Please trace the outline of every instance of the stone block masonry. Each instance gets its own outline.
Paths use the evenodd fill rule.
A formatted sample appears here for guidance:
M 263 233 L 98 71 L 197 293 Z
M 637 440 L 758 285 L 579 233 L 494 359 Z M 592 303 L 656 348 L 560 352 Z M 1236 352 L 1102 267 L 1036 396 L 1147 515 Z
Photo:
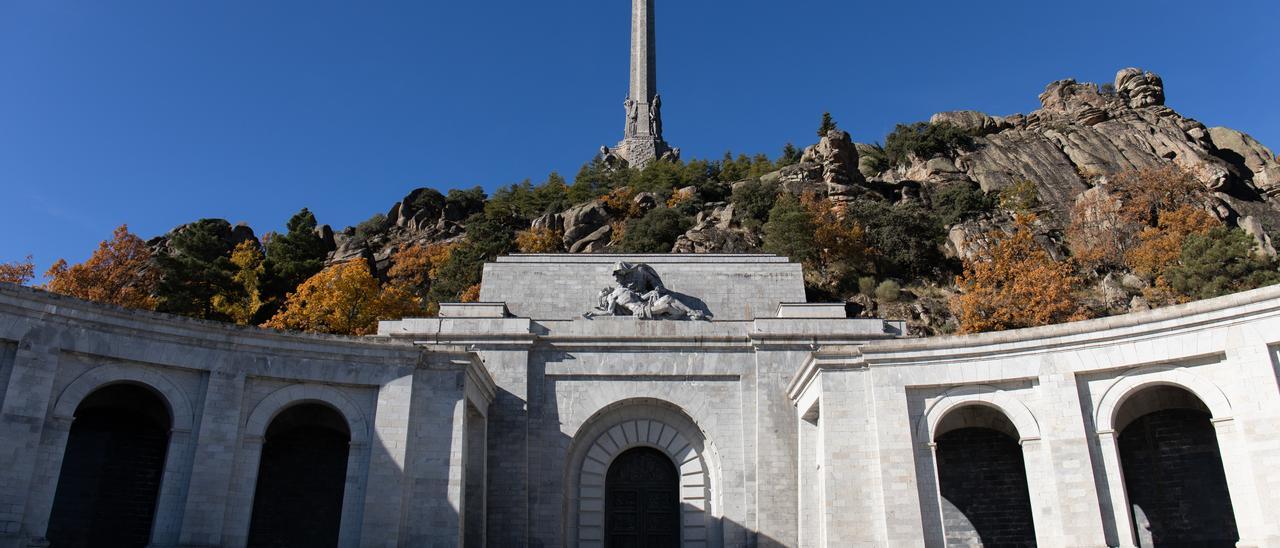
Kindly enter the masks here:
M 679 545 L 691 547 L 991 545 L 1034 541 L 1039 546 L 1139 546 L 1149 542 L 1235 541 L 1239 546 L 1280 547 L 1280 527 L 1268 512 L 1280 499 L 1280 286 L 1128 316 L 1004 333 L 906 340 L 895 322 L 840 317 L 841 306 L 805 305 L 800 267 L 778 257 L 756 255 L 630 256 L 527 255 L 502 258 L 485 266 L 480 305 L 449 307 L 444 317 L 384 322 L 375 338 L 282 334 L 102 306 L 15 286 L 0 286 L 0 486 L 0 548 L 41 546 L 67 531 L 61 516 L 102 510 L 58 490 L 74 488 L 78 444 L 106 388 L 139 390 L 163 403 L 171 423 L 159 460 L 148 542 L 155 546 L 242 546 L 248 544 L 259 480 L 284 478 L 267 455 L 274 424 L 300 404 L 324 406 L 351 438 L 325 469 L 344 494 L 335 534 L 339 546 L 602 546 L 620 517 L 606 481 L 618 455 L 646 447 L 671 460 L 679 478 L 648 493 L 674 493 L 679 523 Z M 618 261 L 649 264 L 669 290 L 712 312 L 712 321 L 642 320 L 628 316 L 585 318 Z M 1161 493 L 1230 500 L 1187 520 Z M 618 469 L 638 484 L 642 470 Z

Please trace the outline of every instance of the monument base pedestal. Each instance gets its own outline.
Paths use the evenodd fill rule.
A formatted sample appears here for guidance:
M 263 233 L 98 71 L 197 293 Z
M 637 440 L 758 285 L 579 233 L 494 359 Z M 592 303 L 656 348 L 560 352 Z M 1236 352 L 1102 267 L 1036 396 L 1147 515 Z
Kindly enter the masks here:
M 656 138 L 637 137 L 625 139 L 619 143 L 615 149 L 617 155 L 626 160 L 630 167 L 642 169 L 654 161 L 664 159 L 679 160 L 679 149 L 671 147 L 663 140 Z

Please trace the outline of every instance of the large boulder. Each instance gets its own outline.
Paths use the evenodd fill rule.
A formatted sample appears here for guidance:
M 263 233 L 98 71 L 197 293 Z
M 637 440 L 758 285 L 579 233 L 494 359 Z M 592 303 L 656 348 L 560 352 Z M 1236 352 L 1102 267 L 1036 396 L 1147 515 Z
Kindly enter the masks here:
M 608 231 L 602 232 L 602 228 L 609 226 L 613 219 L 602 200 L 593 200 L 568 209 L 560 214 L 561 222 L 563 229 L 563 240 L 571 252 L 576 252 L 587 247 L 589 243 L 597 242 L 604 236 L 608 236 Z M 586 243 L 578 245 L 581 240 Z
M 1215 127 L 1208 130 L 1209 139 L 1216 150 L 1216 155 L 1235 168 L 1239 175 L 1251 179 L 1253 185 L 1266 194 L 1274 196 L 1280 193 L 1280 165 L 1272 151 L 1248 135 L 1230 128 Z
M 859 161 L 859 153 L 849 134 L 839 129 L 832 129 L 817 144 L 807 148 L 802 155 L 801 162 L 820 165 L 822 169 L 822 181 L 827 185 L 827 194 L 832 197 L 849 195 L 852 186 L 865 183 L 865 179 L 858 169 Z
M 1119 95 L 1127 100 L 1130 107 L 1137 108 L 1152 106 L 1161 106 L 1165 104 L 1165 95 L 1163 81 L 1159 76 L 1151 72 L 1145 72 L 1138 68 L 1130 67 L 1119 71 L 1115 77 L 1114 88 Z

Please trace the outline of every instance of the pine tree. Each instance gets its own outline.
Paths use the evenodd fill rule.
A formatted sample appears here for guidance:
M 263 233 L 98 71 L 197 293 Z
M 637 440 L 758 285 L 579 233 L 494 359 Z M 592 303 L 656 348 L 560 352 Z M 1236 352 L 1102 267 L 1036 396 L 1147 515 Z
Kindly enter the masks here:
M 274 314 L 288 293 L 294 291 L 297 286 L 323 269 L 327 253 L 325 244 L 316 231 L 317 221 L 313 213 L 304 208 L 289 219 L 286 234 L 274 235 L 266 241 L 261 289 L 263 305 L 259 316 L 253 322 L 258 323 Z
M 234 278 L 237 269 L 231 261 L 228 243 L 223 237 L 232 233 L 228 222 L 220 219 L 203 219 L 183 227 L 171 234 L 169 244 L 171 248 L 170 253 L 163 253 L 155 259 L 160 276 L 160 281 L 157 291 L 159 302 L 158 310 L 203 319 L 226 320 L 230 318 L 214 309 L 213 298 L 216 294 L 233 295 L 240 289 Z
M 817 133 L 819 137 L 826 137 L 829 132 L 838 128 L 837 124 L 834 121 L 830 112 L 824 112 L 822 116 L 822 121 Z

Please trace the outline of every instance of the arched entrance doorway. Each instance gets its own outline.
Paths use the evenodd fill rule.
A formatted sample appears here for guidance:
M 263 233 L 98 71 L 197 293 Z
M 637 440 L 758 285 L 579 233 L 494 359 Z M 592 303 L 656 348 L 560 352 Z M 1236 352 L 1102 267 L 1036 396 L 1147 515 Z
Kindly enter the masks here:
M 265 433 L 254 498 L 248 544 L 252 546 L 334 546 L 338 544 L 350 440 L 349 426 L 343 416 L 328 406 L 315 403 L 306 403 L 291 407 L 280 413 L 272 420 Z
M 1140 546 L 1234 546 L 1239 538 L 1216 434 L 1208 408 L 1192 393 L 1179 387 L 1163 385 L 1143 389 L 1127 398 L 1117 411 L 1115 421 L 1125 489 L 1130 505 L 1136 536 Z
M 1035 546 L 1036 539 L 1022 447 L 1019 443 L 1018 431 L 1010 420 L 998 410 L 984 405 L 968 405 L 948 413 L 938 425 L 936 438 L 936 461 L 945 537 L 947 545 L 980 546 Z
M 172 422 L 167 404 L 152 390 L 136 384 L 116 384 L 99 389 L 84 398 L 76 409 L 69 433 L 49 523 L 47 536 L 52 546 L 65 547 L 98 546 L 146 546 L 150 539 Z
M 606 548 L 640 547 L 675 547 L 680 545 L 679 476 L 674 464 L 665 453 L 649 447 L 638 447 L 624 452 L 611 462 L 606 479 Z

